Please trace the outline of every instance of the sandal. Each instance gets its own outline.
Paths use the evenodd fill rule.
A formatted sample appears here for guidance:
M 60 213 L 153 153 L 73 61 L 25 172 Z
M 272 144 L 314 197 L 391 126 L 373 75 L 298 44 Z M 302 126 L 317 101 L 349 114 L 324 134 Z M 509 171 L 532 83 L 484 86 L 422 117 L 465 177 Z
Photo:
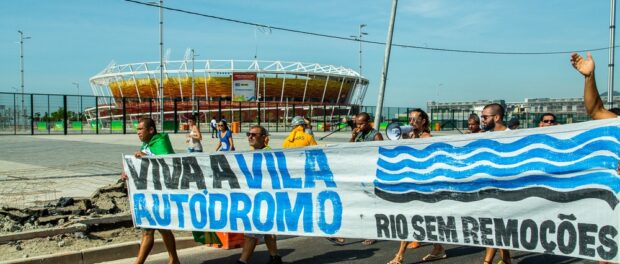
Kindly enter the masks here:
M 377 240 L 367 239 L 363 241 L 362 240 L 362 244 L 365 246 L 369 246 L 375 243 L 376 243 Z
M 426 255 L 426 256 L 422 258 L 422 261 L 432 261 L 446 258 L 447 256 L 444 251 L 439 252 L 441 253 L 435 254 L 430 253 Z
M 416 241 L 411 241 L 413 242 L 409 242 L 407 246 L 407 248 L 412 249 L 414 249 L 420 247 L 420 243 Z
M 326 237 L 326 239 L 334 244 L 339 246 L 343 246 L 345 244 L 345 240 L 346 239 L 342 238 Z
M 403 262 L 403 256 L 401 255 L 395 255 L 395 256 L 392 260 L 387 263 L 388 264 L 402 264 Z

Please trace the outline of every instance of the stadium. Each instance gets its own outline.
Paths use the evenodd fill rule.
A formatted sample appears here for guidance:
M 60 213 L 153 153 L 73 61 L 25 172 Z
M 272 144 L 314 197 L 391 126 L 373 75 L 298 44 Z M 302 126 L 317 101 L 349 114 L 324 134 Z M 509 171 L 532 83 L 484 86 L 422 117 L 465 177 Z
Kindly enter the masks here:
M 200 122 L 208 122 L 210 118 L 224 116 L 230 122 L 284 122 L 294 115 L 302 115 L 329 123 L 336 122 L 341 115 L 348 115 L 353 108 L 362 104 L 369 82 L 356 71 L 344 67 L 314 63 L 249 60 L 193 60 L 187 59 L 180 61 L 166 61 L 164 67 L 163 103 L 164 111 L 164 126 L 172 129 L 194 112 L 199 114 Z M 136 120 L 143 116 L 150 116 L 157 121 L 161 121 L 160 95 L 159 91 L 160 73 L 159 62 L 144 62 L 118 65 L 113 62 L 89 80 L 93 94 L 101 98 L 96 106 L 84 110 L 88 121 L 100 120 L 103 127 L 113 125 L 115 120 Z

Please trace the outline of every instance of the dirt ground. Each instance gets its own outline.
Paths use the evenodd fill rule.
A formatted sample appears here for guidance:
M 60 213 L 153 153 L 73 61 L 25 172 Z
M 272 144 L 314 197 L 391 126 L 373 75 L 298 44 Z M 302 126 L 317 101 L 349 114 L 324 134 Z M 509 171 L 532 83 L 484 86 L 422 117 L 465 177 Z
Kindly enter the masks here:
M 72 233 L 43 238 L 39 238 L 27 240 L 22 240 L 0 245 L 0 261 L 24 258 L 73 251 L 77 251 L 89 248 L 115 244 L 132 241 L 139 241 L 141 234 L 141 230 L 131 227 L 119 227 L 108 230 L 94 231 L 87 233 Z M 190 237 L 192 232 L 180 232 L 174 231 L 176 238 L 183 237 Z M 156 239 L 160 238 L 158 232 L 156 232 Z

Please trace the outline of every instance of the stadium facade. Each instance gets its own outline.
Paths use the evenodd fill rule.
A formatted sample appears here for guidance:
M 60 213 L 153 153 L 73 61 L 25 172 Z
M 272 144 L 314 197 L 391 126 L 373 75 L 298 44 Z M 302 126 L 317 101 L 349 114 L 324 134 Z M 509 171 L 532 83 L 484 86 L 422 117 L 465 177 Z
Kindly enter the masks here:
M 288 113 L 290 108 L 304 109 L 303 105 L 312 105 L 317 109 L 330 110 L 332 117 L 336 111 L 351 111 L 351 107 L 360 105 L 363 101 L 368 85 L 368 80 L 355 71 L 345 67 L 313 63 L 251 60 L 194 60 L 187 59 L 180 61 L 166 61 L 164 68 L 163 96 L 164 100 L 165 120 L 176 119 L 175 115 L 186 115 L 190 113 L 198 113 L 206 119 L 214 115 L 213 111 L 224 112 L 231 111 L 232 118 L 254 120 L 260 117 L 260 106 L 263 111 L 263 119 L 282 117 L 277 113 L 270 115 L 264 111 L 284 111 Z M 159 91 L 160 73 L 159 62 L 143 62 L 127 64 L 111 64 L 90 79 L 93 94 L 106 99 L 95 108 L 86 109 L 86 113 L 88 120 L 112 120 L 120 116 L 119 109 L 126 109 L 131 113 L 121 113 L 134 119 L 148 114 L 159 121 L 161 95 Z M 311 116 L 315 113 L 311 112 L 303 115 Z

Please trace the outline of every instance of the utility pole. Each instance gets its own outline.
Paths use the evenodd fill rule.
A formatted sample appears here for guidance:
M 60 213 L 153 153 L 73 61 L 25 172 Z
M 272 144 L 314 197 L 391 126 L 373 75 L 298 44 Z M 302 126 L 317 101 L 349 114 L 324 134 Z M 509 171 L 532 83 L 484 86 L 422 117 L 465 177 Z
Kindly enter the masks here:
M 384 58 L 384 62 L 380 86 L 377 99 L 376 114 L 374 120 L 374 129 L 379 130 L 380 126 L 383 104 L 385 91 L 385 87 L 387 78 L 392 41 L 393 32 L 398 0 L 392 0 L 392 6 L 390 22 L 388 28 L 388 33 L 385 50 Z
M 21 106 L 20 115 L 22 115 L 24 124 L 23 125 L 24 129 L 26 125 L 26 115 L 24 105 L 24 40 L 26 39 L 30 39 L 30 37 L 25 37 L 23 31 L 19 30 L 18 29 L 18 33 L 20 34 L 20 62 L 21 94 Z

